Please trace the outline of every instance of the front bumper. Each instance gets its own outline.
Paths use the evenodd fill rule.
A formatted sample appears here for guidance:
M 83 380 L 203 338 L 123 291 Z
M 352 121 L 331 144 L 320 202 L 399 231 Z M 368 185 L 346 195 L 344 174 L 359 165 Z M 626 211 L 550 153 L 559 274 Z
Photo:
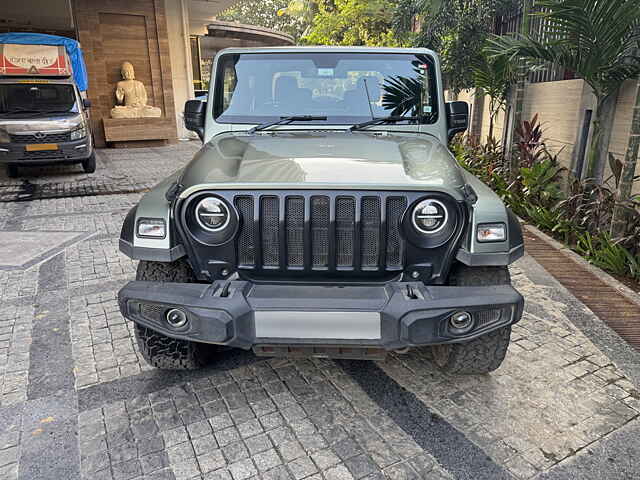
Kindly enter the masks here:
M 56 163 L 68 163 L 79 162 L 88 158 L 91 154 L 93 150 L 90 137 L 86 137 L 82 139 L 68 142 L 58 143 L 56 150 L 27 151 L 27 145 L 22 143 L 16 143 L 0 144 L 0 164 L 27 165 L 42 165 Z
M 124 286 L 118 294 L 120 310 L 125 317 L 141 325 L 171 337 L 198 342 L 217 344 L 246 349 L 263 345 L 322 345 L 369 346 L 389 350 L 432 344 L 462 342 L 521 320 L 524 298 L 510 285 L 484 287 L 426 286 L 419 282 L 413 283 L 399 282 L 382 285 L 313 286 L 281 284 L 256 284 L 245 281 L 217 281 L 212 284 L 194 284 L 133 281 Z M 462 310 L 471 313 L 474 318 L 474 328 L 467 333 L 458 335 L 451 331 L 449 320 L 452 314 Z M 189 321 L 181 328 L 172 328 L 165 318 L 166 311 L 177 307 L 185 312 Z

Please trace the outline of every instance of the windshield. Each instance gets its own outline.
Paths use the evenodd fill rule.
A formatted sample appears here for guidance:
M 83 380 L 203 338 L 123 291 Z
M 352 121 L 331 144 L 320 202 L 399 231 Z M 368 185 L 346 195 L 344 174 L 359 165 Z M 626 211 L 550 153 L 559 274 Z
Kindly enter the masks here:
M 61 84 L 21 83 L 14 84 L 0 84 L 0 114 L 41 113 L 75 113 L 79 112 L 73 85 Z
M 438 119 L 434 64 L 430 56 L 396 53 L 335 53 L 267 53 L 227 54 L 222 56 L 218 63 L 214 104 L 214 117 L 218 123 L 259 124 L 278 120 L 282 117 L 294 115 L 327 116 L 326 120 L 310 122 L 317 124 L 352 124 L 390 115 L 415 118 L 406 120 L 415 123 L 433 123 Z

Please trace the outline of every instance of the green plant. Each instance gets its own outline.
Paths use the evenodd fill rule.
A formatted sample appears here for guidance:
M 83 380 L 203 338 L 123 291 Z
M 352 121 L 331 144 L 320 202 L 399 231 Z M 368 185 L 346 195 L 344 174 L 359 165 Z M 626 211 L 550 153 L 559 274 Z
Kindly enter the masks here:
M 493 140 L 495 119 L 499 112 L 506 108 L 507 101 L 510 90 L 516 79 L 515 71 L 512 63 L 505 57 L 489 57 L 484 50 L 472 67 L 473 79 L 473 83 L 478 91 L 490 97 L 489 106 L 489 127 L 488 138 Z
M 635 255 L 627 249 L 612 239 L 608 233 L 602 233 L 594 236 L 590 232 L 586 232 L 577 236 L 576 251 L 582 255 L 591 263 L 598 267 L 620 276 L 628 276 L 637 280 L 640 280 L 640 256 Z
M 560 186 L 561 173 L 567 169 L 563 167 L 558 166 L 556 157 L 550 157 L 540 160 L 528 167 L 520 167 L 519 182 L 518 187 L 522 189 L 522 193 L 527 200 L 537 205 L 549 207 L 555 207 L 558 201 L 560 201 L 563 195 Z

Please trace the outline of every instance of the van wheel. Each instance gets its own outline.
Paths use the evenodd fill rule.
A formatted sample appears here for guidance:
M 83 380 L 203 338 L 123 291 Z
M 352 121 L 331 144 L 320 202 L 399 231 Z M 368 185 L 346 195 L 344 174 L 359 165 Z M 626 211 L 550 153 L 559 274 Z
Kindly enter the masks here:
M 198 369 L 207 363 L 205 345 L 184 340 L 172 338 L 137 324 L 135 324 L 135 335 L 140 352 L 147 363 L 159 369 L 172 370 L 187 370 Z M 184 258 L 171 263 L 148 261 L 140 261 L 137 268 L 136 280 L 144 281 L 191 283 L 195 283 L 196 279 L 189 265 Z
M 90 157 L 82 161 L 82 166 L 85 173 L 94 173 L 96 170 L 96 159 L 95 152 L 93 152 Z
M 510 342 L 511 326 L 507 325 L 465 343 L 460 343 L 433 345 L 431 349 L 434 362 L 442 371 L 453 374 L 487 374 L 497 369 L 503 362 Z M 459 286 L 481 286 L 504 285 L 510 284 L 510 275 L 507 267 L 469 267 L 461 265 L 451 273 L 451 284 Z
M 6 173 L 9 178 L 14 178 L 18 177 L 18 167 L 14 165 L 7 165 L 6 168 Z

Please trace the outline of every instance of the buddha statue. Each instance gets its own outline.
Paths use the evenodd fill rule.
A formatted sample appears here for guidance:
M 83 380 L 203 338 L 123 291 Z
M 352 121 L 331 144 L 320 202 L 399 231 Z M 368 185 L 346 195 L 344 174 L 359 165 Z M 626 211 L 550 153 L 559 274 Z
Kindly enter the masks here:
M 159 108 L 147 105 L 147 95 L 145 87 L 142 82 L 135 79 L 134 68 L 130 62 L 124 61 L 121 67 L 121 72 L 122 80 L 117 83 L 115 95 L 116 97 L 116 105 L 111 111 L 111 118 L 127 118 L 158 117 L 162 116 Z

